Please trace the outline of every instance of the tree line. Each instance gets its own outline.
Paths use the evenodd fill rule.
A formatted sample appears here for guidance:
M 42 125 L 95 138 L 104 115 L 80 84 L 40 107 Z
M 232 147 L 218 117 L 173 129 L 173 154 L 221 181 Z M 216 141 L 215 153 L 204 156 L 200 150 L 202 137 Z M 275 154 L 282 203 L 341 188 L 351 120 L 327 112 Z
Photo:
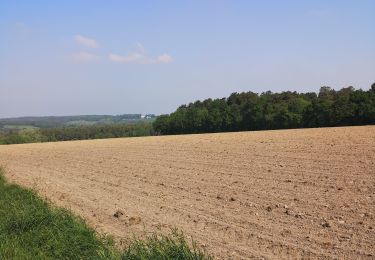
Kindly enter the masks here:
M 112 138 L 125 137 L 147 136 L 153 134 L 152 123 L 146 123 L 124 124 L 109 124 L 85 126 L 64 127 L 46 128 L 33 128 L 18 130 L 4 130 L 0 132 L 0 144 L 15 144 L 24 143 L 47 142 L 77 140 Z
M 273 93 L 269 91 L 259 94 L 251 92 L 233 93 L 227 98 L 199 100 L 189 104 L 180 106 L 176 111 L 168 115 L 161 115 L 154 121 L 153 128 L 157 134 L 182 134 L 216 132 L 257 130 L 322 127 L 360 125 L 375 124 L 375 82 L 368 91 L 347 87 L 337 91 L 327 86 L 321 87 L 319 92 L 300 93 L 288 91 L 279 93 Z

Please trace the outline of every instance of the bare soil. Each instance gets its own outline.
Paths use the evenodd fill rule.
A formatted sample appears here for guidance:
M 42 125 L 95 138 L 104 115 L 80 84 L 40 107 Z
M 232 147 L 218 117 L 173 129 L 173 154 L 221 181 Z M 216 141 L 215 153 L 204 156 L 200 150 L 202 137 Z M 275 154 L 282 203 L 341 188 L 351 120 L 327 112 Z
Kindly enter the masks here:
M 0 164 L 6 169 L 6 177 L 12 182 L 37 189 L 38 193 L 59 206 L 66 207 L 86 219 L 89 224 L 100 232 L 112 234 L 121 246 L 134 235 L 155 231 L 165 232 L 175 227 L 194 238 L 218 258 L 253 259 L 307 258 L 375 259 L 375 126 L 249 132 L 133 138 L 0 146 Z

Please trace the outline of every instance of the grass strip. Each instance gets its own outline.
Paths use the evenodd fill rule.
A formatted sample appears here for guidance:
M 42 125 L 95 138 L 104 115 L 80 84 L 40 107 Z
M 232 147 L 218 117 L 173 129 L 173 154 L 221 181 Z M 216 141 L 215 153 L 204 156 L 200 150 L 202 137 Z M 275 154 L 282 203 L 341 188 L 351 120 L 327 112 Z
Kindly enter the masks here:
M 149 236 L 144 240 L 139 239 L 135 238 L 132 241 L 124 251 L 121 258 L 123 260 L 146 260 L 150 259 L 159 260 L 183 260 L 187 259 L 192 260 L 209 260 L 213 258 L 200 249 L 194 241 L 192 241 L 192 247 L 189 246 L 183 234 L 174 229 L 171 234 L 167 235 L 161 235 L 153 234 Z

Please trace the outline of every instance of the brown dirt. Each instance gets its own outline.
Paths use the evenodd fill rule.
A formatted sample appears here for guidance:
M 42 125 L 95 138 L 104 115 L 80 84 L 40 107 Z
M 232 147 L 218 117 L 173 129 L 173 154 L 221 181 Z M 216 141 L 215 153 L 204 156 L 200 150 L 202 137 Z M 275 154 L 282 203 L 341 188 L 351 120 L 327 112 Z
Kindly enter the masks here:
M 8 180 L 28 187 L 32 187 L 55 204 L 69 208 L 86 219 L 88 223 L 99 231 L 112 234 L 121 244 L 134 234 L 138 235 L 146 231 L 166 230 L 173 227 L 183 230 L 186 235 L 193 237 L 208 250 L 220 258 L 231 257 L 235 259 L 260 258 L 272 259 L 289 258 L 329 258 L 374 259 L 375 253 L 375 126 L 250 132 L 99 140 L 0 146 L 0 165 L 4 166 Z

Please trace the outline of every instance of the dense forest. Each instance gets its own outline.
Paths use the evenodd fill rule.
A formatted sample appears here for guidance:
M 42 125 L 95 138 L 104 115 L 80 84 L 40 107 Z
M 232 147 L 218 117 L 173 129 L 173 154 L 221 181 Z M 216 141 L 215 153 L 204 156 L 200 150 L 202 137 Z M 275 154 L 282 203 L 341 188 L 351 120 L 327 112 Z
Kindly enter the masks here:
M 312 92 L 308 93 L 287 92 L 275 93 L 268 91 L 260 94 L 249 92 L 231 94 L 228 98 L 216 99 L 208 99 L 180 106 L 176 111 L 168 115 L 161 115 L 153 123 L 154 130 L 159 134 L 179 134 L 236 131 L 299 128 L 319 127 L 342 126 L 375 124 L 375 82 L 368 91 L 357 90 L 352 87 L 343 88 L 337 91 L 329 87 L 321 87 L 319 93 Z
M 150 122 L 141 122 L 143 123 L 125 124 L 103 124 L 84 126 L 86 125 L 66 127 L 44 128 L 34 128 L 18 129 L 4 130 L 0 131 L 0 144 L 14 144 L 23 143 L 46 142 L 58 141 L 77 140 L 97 139 L 108 138 L 128 137 L 143 136 L 147 136 L 153 134 L 152 126 Z

